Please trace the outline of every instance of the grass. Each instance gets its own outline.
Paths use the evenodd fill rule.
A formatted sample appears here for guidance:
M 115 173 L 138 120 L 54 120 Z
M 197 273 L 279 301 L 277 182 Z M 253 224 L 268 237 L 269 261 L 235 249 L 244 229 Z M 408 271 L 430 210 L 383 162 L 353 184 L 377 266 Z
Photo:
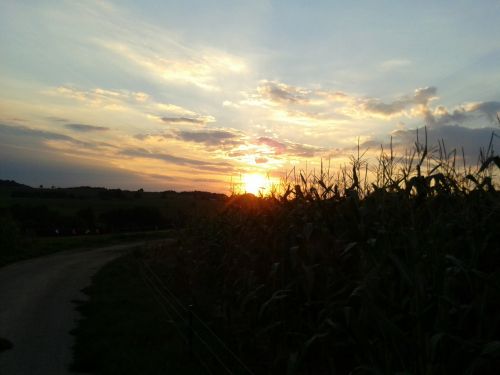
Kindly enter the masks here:
M 17 238 L 15 242 L 11 241 L 2 246 L 0 253 L 0 267 L 14 262 L 67 250 L 84 249 L 130 242 L 159 239 L 167 237 L 173 230 L 163 230 L 161 231 L 153 231 L 109 234 L 99 235 L 87 235 L 71 236 L 51 237 Z
M 107 265 L 93 277 L 92 285 L 84 291 L 89 297 L 88 301 L 80 305 L 79 309 L 84 317 L 74 332 L 76 336 L 75 359 L 72 369 L 79 372 L 92 372 L 104 375 L 119 374 L 156 374 L 164 373 L 181 374 L 201 374 L 201 370 L 190 356 L 186 347 L 154 298 L 151 291 L 146 285 L 141 275 L 136 253 L 127 255 L 116 260 Z
M 0 337 L 0 354 L 3 350 L 4 351 L 11 349 L 13 346 L 11 342 L 6 339 Z

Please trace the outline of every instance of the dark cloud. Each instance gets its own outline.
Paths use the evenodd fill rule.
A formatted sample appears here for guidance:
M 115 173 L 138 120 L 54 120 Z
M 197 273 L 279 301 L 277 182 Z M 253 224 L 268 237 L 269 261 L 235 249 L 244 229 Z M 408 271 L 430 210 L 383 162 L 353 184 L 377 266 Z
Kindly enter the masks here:
M 191 118 L 185 117 L 162 117 L 161 120 L 166 123 L 169 124 L 177 124 L 175 125 L 182 124 L 189 124 L 202 125 L 206 123 L 206 120 L 202 119 Z
M 438 106 L 432 111 L 428 108 L 424 109 L 422 113 L 424 117 L 425 123 L 430 127 L 447 125 L 460 124 L 464 122 L 470 118 L 470 114 L 463 108 L 458 108 L 449 113 L 447 108 L 443 106 Z
M 429 101 L 436 97 L 437 92 L 437 88 L 430 86 L 432 87 L 418 88 L 416 89 L 414 94 L 413 101 L 415 103 L 423 105 L 428 105 Z
M 8 135 L 17 136 L 27 136 L 40 139 L 53 140 L 58 140 L 69 141 L 79 143 L 81 142 L 69 136 L 63 134 L 37 129 L 30 128 L 25 126 L 17 125 L 19 126 L 13 126 L 2 124 L 0 124 L 0 132 Z
M 308 95 L 309 91 L 282 83 L 277 82 L 273 81 L 262 81 L 257 90 L 259 94 L 263 97 L 275 102 L 286 103 L 291 103 L 295 104 L 300 103 L 307 103 L 309 100 Z
M 470 128 L 458 125 L 442 125 L 442 126 L 427 128 L 428 144 L 430 149 L 437 146 L 439 141 L 443 140 L 448 152 L 454 149 L 461 155 L 461 148 L 465 149 L 466 159 L 475 164 L 478 157 L 480 148 L 486 148 L 495 130 L 498 134 L 498 130 L 492 127 Z M 403 147 L 411 147 L 417 139 L 417 135 L 416 130 L 397 130 L 392 133 L 395 142 Z M 493 137 L 493 146 L 498 151 L 500 144 L 500 137 Z M 419 128 L 419 139 L 422 144 L 425 132 L 423 128 Z
M 265 145 L 273 149 L 276 156 L 277 155 L 283 154 L 304 157 L 310 157 L 314 156 L 319 152 L 323 151 L 323 149 L 318 147 L 286 141 L 279 141 L 275 139 L 267 137 L 261 137 L 257 139 L 257 143 L 261 145 Z
M 324 151 L 323 149 L 315 146 L 303 144 L 293 143 L 289 143 L 287 149 L 287 153 L 293 155 L 303 157 L 312 157 L 316 155 L 318 153 Z
M 92 142 L 82 141 L 72 137 L 62 134 L 28 127 L 19 125 L 15 126 L 6 125 L 0 123 L 0 132 L 6 136 L 10 136 L 21 137 L 25 139 L 24 143 L 38 144 L 44 140 L 63 141 L 71 143 L 77 146 L 89 149 L 99 149 L 103 147 L 111 148 L 115 148 L 115 146 L 104 142 Z M 31 142 L 25 142 L 29 140 Z
M 81 132 L 98 132 L 107 131 L 110 129 L 107 127 L 99 126 L 83 124 L 71 123 L 73 124 L 65 124 L 64 126 L 69 129 L 74 131 Z
M 276 154 L 282 154 L 286 149 L 286 145 L 274 139 L 267 137 L 261 137 L 257 139 L 258 143 L 258 144 L 265 145 L 273 149 Z
M 211 148 L 222 147 L 222 148 L 235 147 L 245 143 L 245 136 L 242 132 L 238 132 L 233 130 L 218 129 L 208 130 L 188 130 L 172 129 L 167 132 L 163 132 L 150 134 L 136 134 L 132 137 L 142 141 L 151 137 L 155 137 L 169 139 L 175 139 L 187 142 L 199 143 Z
M 387 116 L 395 115 L 400 113 L 407 108 L 419 105 L 427 107 L 429 102 L 436 96 L 437 91 L 437 87 L 426 87 L 416 89 L 413 96 L 406 96 L 389 103 L 382 102 L 378 99 L 372 98 L 365 99 L 361 101 L 361 108 L 368 113 L 377 114 Z
M 498 123 L 497 115 L 500 111 L 500 102 L 491 101 L 487 102 L 482 102 L 462 105 L 450 111 L 445 106 L 438 106 L 433 110 L 426 108 L 423 112 L 424 118 L 428 126 L 438 126 L 462 124 L 466 122 L 471 122 L 481 117 L 486 117 L 490 123 Z
M 149 138 L 152 135 L 148 134 L 136 134 L 132 136 L 137 139 L 142 141 Z
M 268 159 L 264 157 L 256 157 L 255 159 L 255 163 L 258 164 L 263 164 L 268 162 Z
M 224 130 L 205 130 L 197 131 L 177 130 L 173 130 L 174 138 L 189 142 L 203 143 L 208 146 L 215 146 L 223 144 L 229 144 L 233 145 L 241 143 L 240 139 L 242 135 L 232 131 Z
M 489 101 L 487 102 L 483 102 L 475 104 L 472 105 L 470 109 L 472 111 L 476 111 L 481 113 L 487 116 L 488 119 L 492 122 L 496 122 L 497 120 L 497 116 L 500 111 L 500 102 L 494 101 Z
M 194 159 L 180 157 L 165 153 L 152 153 L 143 148 L 129 148 L 121 151 L 120 154 L 127 156 L 153 159 L 160 160 L 170 163 L 182 166 L 193 167 L 201 170 L 219 172 L 224 173 L 233 171 L 233 168 L 231 164 L 226 162 L 213 162 Z
M 248 154 L 248 152 L 240 150 L 236 150 L 238 151 L 232 151 L 227 153 L 227 156 L 233 158 L 237 158 L 242 157 Z
M 369 99 L 364 102 L 362 106 L 363 110 L 370 113 L 383 115 L 388 116 L 400 113 L 400 112 L 406 108 L 409 102 L 405 100 L 399 100 L 389 103 L 385 103 L 381 102 L 377 99 Z

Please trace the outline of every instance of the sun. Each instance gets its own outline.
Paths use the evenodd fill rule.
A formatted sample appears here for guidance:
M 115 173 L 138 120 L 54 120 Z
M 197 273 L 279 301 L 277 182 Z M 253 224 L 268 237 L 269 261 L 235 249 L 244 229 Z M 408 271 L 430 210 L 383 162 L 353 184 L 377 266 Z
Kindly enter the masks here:
M 243 175 L 242 181 L 243 183 L 243 187 L 246 193 L 250 193 L 256 195 L 263 194 L 267 193 L 271 186 L 270 180 L 263 175 L 254 173 L 256 174 L 247 174 Z

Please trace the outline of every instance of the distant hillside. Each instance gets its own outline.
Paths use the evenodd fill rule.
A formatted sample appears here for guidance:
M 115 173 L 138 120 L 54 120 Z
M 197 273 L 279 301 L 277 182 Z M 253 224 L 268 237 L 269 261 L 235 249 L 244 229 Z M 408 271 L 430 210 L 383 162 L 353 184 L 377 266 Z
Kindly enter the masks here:
M 18 183 L 16 181 L 12 180 L 1 180 L 0 178 L 0 188 L 14 188 L 33 189 L 30 186 Z
M 21 184 L 13 180 L 0 180 L 0 189 L 5 189 L 8 194 L 10 190 L 12 198 L 41 198 L 52 199 L 56 198 L 75 199 L 92 199 L 96 198 L 103 199 L 128 199 L 144 197 L 155 198 L 165 198 L 179 196 L 190 196 L 195 199 L 206 200 L 214 200 L 219 201 L 227 199 L 227 195 L 223 194 L 199 191 L 182 192 L 178 192 L 171 190 L 160 192 L 147 192 L 142 189 L 135 191 L 116 189 L 110 189 L 102 187 L 94 187 L 84 186 L 63 188 L 47 187 L 34 188 L 27 185 Z
M 226 195 L 199 191 L 185 192 L 166 191 L 156 192 L 147 192 L 142 189 L 134 190 L 111 189 L 100 187 L 91 187 L 85 186 L 66 188 L 40 186 L 34 188 L 12 181 L 0 180 L 0 221 L 9 221 L 18 228 L 20 236 L 69 236 L 79 234 L 95 234 L 154 230 L 184 227 L 188 221 L 201 216 L 212 215 L 225 206 L 225 200 L 230 199 Z

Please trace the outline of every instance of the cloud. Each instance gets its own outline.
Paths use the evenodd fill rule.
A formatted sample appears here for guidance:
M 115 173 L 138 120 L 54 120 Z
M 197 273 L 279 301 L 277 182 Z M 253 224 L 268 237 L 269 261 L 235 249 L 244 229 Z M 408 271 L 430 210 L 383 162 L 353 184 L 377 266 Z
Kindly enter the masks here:
M 475 163 L 479 155 L 480 148 L 486 148 L 492 136 L 492 133 L 498 130 L 492 127 L 473 128 L 457 125 L 442 125 L 440 126 L 427 128 L 428 144 L 429 148 L 437 146 L 439 141 L 443 140 L 448 152 L 456 148 L 458 156 L 460 156 L 462 147 L 464 148 L 466 159 L 472 163 Z M 399 129 L 391 133 L 395 143 L 410 146 L 416 141 L 416 130 L 409 130 Z M 493 147 L 498 150 L 500 138 L 497 136 L 493 138 Z M 423 143 L 424 128 L 419 128 L 420 142 Z
M 144 92 L 139 91 L 119 90 L 111 90 L 99 88 L 84 90 L 69 86 L 61 86 L 45 91 L 49 95 L 72 99 L 81 102 L 91 107 L 95 107 L 110 110 L 127 110 L 131 109 L 146 113 L 152 114 L 160 112 L 164 115 L 150 115 L 154 117 L 176 118 L 174 117 L 193 118 L 203 120 L 204 123 L 216 121 L 212 116 L 205 116 L 199 115 L 193 111 L 175 104 L 156 101 L 152 96 Z M 52 117 L 51 121 L 61 121 L 60 119 Z
M 261 82 L 257 89 L 257 93 L 262 97 L 276 103 L 295 104 L 299 103 L 302 104 L 309 102 L 309 97 L 310 91 L 297 87 L 274 81 L 261 81 Z
M 402 115 L 406 109 L 416 106 L 422 106 L 427 107 L 430 101 L 436 98 L 437 88 L 435 87 L 426 87 L 422 88 L 417 88 L 412 96 L 404 96 L 391 102 L 387 103 L 382 102 L 378 99 L 372 98 L 363 99 L 359 100 L 359 105 L 363 112 L 368 115 L 379 115 L 389 118 L 396 115 Z
M 234 145 L 243 143 L 241 139 L 243 134 L 228 130 L 208 130 L 196 131 L 178 130 L 174 130 L 173 133 L 176 138 L 184 141 L 191 142 L 202 143 L 208 146 L 229 145 L 234 146 Z
M 156 107 L 156 109 L 165 112 L 180 116 L 196 116 L 196 113 L 180 106 L 168 103 L 155 103 Z
M 39 129 L 35 129 L 24 126 L 13 126 L 2 124 L 0 124 L 0 132 L 1 132 L 7 135 L 22 136 L 26 136 L 38 139 L 53 140 L 57 140 L 68 141 L 76 143 L 81 143 L 81 142 L 69 136 L 62 134 L 43 130 Z
M 494 101 L 486 101 L 488 102 L 483 102 L 471 104 L 469 110 L 469 111 L 474 112 L 474 111 L 479 112 L 487 116 L 487 117 L 490 121 L 491 122 L 496 122 L 498 118 L 496 117 L 499 115 L 500 109 L 500 102 Z
M 182 124 L 186 124 L 203 125 L 206 123 L 206 119 L 200 118 L 177 117 L 176 117 L 161 117 L 161 121 L 162 121 L 167 124 L 177 124 L 175 125 Z
M 391 59 L 383 61 L 379 66 L 379 69 L 383 71 L 391 71 L 407 67 L 411 65 L 412 63 L 410 60 L 406 59 Z
M 114 148 L 116 147 L 112 145 L 104 142 L 92 142 L 84 141 L 59 133 L 38 129 L 36 129 L 24 126 L 13 126 L 2 124 L 0 122 L 0 133 L 2 133 L 6 136 L 11 136 L 22 137 L 37 144 L 44 140 L 51 142 L 55 141 L 62 142 L 68 142 L 74 146 L 89 149 Z
M 414 92 L 413 101 L 414 103 L 424 105 L 428 105 L 429 101 L 430 101 L 436 98 L 437 91 L 436 87 L 431 86 L 429 87 L 421 88 L 417 88 Z
M 170 45 L 166 48 L 160 44 L 155 46 L 146 46 L 142 42 L 126 45 L 122 43 L 113 41 L 104 42 L 98 41 L 101 46 L 143 68 L 155 77 L 174 83 L 189 84 L 207 91 L 219 91 L 222 78 L 230 74 L 238 74 L 245 73 L 248 69 L 246 62 L 241 58 L 222 51 L 205 49 L 195 50 L 186 48 L 178 43 L 170 41 Z
M 230 163 L 226 162 L 207 161 L 187 158 L 176 156 L 171 154 L 163 153 L 151 152 L 143 148 L 128 148 L 121 151 L 120 154 L 126 156 L 142 158 L 154 159 L 163 161 L 180 166 L 184 166 L 191 167 L 205 171 L 209 171 L 221 173 L 228 173 L 233 171 L 233 167 Z
M 265 145 L 273 149 L 275 153 L 279 155 L 280 154 L 284 153 L 286 149 L 286 145 L 274 139 L 267 137 L 262 137 L 258 138 L 257 143 L 260 145 Z
M 320 88 L 313 88 L 309 89 L 280 82 L 264 80 L 260 82 L 255 91 L 250 93 L 243 93 L 247 97 L 238 104 L 263 108 L 274 112 L 275 120 L 304 125 L 328 125 L 339 124 L 353 119 L 376 118 L 384 120 L 399 116 L 413 117 L 415 115 L 422 116 L 422 107 L 428 107 L 430 102 L 436 98 L 437 88 L 432 86 L 428 87 L 418 88 L 411 94 L 402 96 L 391 101 L 386 102 L 377 97 L 361 97 L 337 90 L 328 90 Z
M 99 126 L 83 124 L 65 124 L 64 126 L 69 129 L 72 130 L 79 132 L 100 132 L 107 131 L 110 129 L 107 127 Z
M 257 145 L 264 145 L 272 149 L 275 156 L 280 155 L 284 155 L 304 157 L 311 157 L 324 150 L 323 148 L 318 147 L 310 145 L 297 143 L 286 140 L 282 141 L 267 137 L 261 137 L 257 139 Z
M 49 89 L 46 93 L 50 95 L 68 98 L 82 102 L 90 106 L 103 108 L 111 110 L 120 110 L 125 109 L 124 103 L 128 103 L 136 101 L 136 93 L 127 91 L 109 90 L 98 88 L 90 90 L 80 90 L 76 88 L 68 86 L 60 86 L 56 88 Z
M 291 142 L 287 144 L 287 154 L 296 156 L 305 157 L 312 157 L 316 155 L 320 152 L 324 151 L 324 149 L 323 148 L 311 145 L 295 143 Z
M 255 163 L 258 164 L 264 164 L 268 162 L 268 159 L 265 157 L 256 157 L 255 159 Z
M 458 106 L 451 110 L 442 105 L 438 106 L 433 109 L 427 108 L 422 108 L 422 114 L 428 126 L 438 126 L 460 124 L 471 122 L 485 116 L 489 122 L 493 124 L 498 122 L 497 116 L 500 111 L 500 102 L 492 101 L 488 102 L 466 103 Z

